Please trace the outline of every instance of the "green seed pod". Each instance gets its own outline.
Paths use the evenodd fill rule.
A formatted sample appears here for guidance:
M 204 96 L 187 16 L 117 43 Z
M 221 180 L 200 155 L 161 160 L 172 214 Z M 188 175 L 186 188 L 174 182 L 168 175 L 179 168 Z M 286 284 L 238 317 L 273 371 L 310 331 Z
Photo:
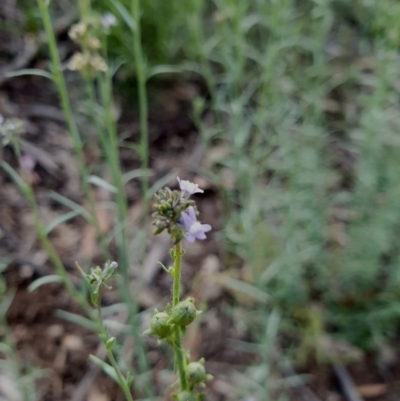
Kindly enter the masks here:
M 159 312 L 155 314 L 154 315 L 151 320 L 150 329 L 151 333 L 157 336 L 161 339 L 168 337 L 172 334 L 172 328 L 170 324 L 168 324 L 170 317 L 167 313 L 163 312 Z
M 196 395 L 195 395 L 192 393 L 187 391 L 183 391 L 175 395 L 174 397 L 176 400 L 177 401 L 196 401 L 197 399 Z
M 207 380 L 207 377 L 205 368 L 202 363 L 198 362 L 192 362 L 187 365 L 186 370 L 186 377 L 188 381 L 189 382 L 194 385 L 196 385 L 202 383 Z
M 174 307 L 172 311 L 172 315 L 171 319 L 173 323 L 184 327 L 192 323 L 196 316 L 197 312 L 195 307 L 193 298 L 188 298 L 188 299 L 179 303 Z

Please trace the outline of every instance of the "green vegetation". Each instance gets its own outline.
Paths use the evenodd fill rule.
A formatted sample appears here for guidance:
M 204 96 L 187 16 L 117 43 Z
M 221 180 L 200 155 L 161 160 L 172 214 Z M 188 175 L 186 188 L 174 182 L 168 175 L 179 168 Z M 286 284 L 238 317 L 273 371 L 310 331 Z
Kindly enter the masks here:
M 223 229 L 217 234 L 225 251 L 224 265 L 231 277 L 230 285 L 243 294 L 254 292 L 258 306 L 247 307 L 234 300 L 229 313 L 243 312 L 243 324 L 251 334 L 252 344 L 242 345 L 256 353 L 259 348 L 267 351 L 258 362 L 258 374 L 249 371 L 245 388 L 258 399 L 267 400 L 273 345 L 290 344 L 287 355 L 297 362 L 315 359 L 320 363 L 346 362 L 359 357 L 361 351 L 376 353 L 387 345 L 392 345 L 400 322 L 400 191 L 400 139 L 399 88 L 400 6 L 397 1 L 295 0 L 191 0 L 166 2 L 118 0 L 87 1 L 81 3 L 80 22 L 110 11 L 119 21 L 107 34 L 97 32 L 102 45 L 99 53 L 108 65 L 108 71 L 83 72 L 90 117 L 103 149 L 102 168 L 110 172 L 111 182 L 96 181 L 97 185 L 115 188 L 113 202 L 118 226 L 115 233 L 123 276 L 133 259 L 143 261 L 148 201 L 161 184 L 149 189 L 148 168 L 147 87 L 155 85 L 166 74 L 176 73 L 203 80 L 208 96 L 194 100 L 192 115 L 205 149 L 207 162 L 198 172 L 215 185 L 224 201 Z M 127 94 L 123 85 L 136 79 L 137 107 L 142 129 L 141 141 L 134 147 L 143 162 L 135 177 L 141 177 L 145 212 L 141 228 L 128 227 L 124 176 L 118 155 L 120 142 L 113 112 L 113 90 Z M 75 150 L 88 210 L 77 211 L 95 226 L 106 258 L 110 239 L 102 237 L 90 189 L 93 166 L 85 167 L 82 143 L 88 143 L 84 132 L 79 132 L 74 120 L 45 0 L 38 0 L 50 47 L 52 78 L 57 88 Z M 144 397 L 153 397 L 144 344 L 136 327 L 131 333 L 135 338 L 138 381 L 133 380 L 134 389 Z M 37 221 L 38 233 L 73 296 L 74 291 L 45 233 L 45 228 Z M 138 320 L 138 300 L 129 300 L 127 287 L 122 285 L 123 298 L 129 305 L 132 328 Z M 32 207 L 36 207 L 31 188 L 24 185 L 11 168 L 3 164 L 16 183 L 24 188 Z M 36 5 L 25 3 L 29 27 L 39 13 Z M 245 271 L 246 282 L 239 280 L 235 270 L 239 260 Z M 352 351 L 343 356 L 339 349 L 343 343 Z M 216 147 L 222 157 L 211 157 Z M 83 53 L 88 45 L 80 43 Z

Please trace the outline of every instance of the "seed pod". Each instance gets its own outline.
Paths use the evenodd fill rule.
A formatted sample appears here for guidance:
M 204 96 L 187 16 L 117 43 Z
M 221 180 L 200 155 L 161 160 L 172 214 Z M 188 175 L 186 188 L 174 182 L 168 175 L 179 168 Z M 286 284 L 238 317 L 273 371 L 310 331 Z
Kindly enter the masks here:
M 186 370 L 186 377 L 188 381 L 189 382 L 194 385 L 196 385 L 202 383 L 207 380 L 207 377 L 205 368 L 202 363 L 198 362 L 192 362 L 187 365 Z
M 190 324 L 196 318 L 197 312 L 195 307 L 193 298 L 188 298 L 188 299 L 179 303 L 174 307 L 172 311 L 172 315 L 171 319 L 173 323 L 184 327 Z
M 168 337 L 172 334 L 172 328 L 170 324 L 167 322 L 170 320 L 170 316 L 167 313 L 163 312 L 157 312 L 159 313 L 155 313 L 151 320 L 150 329 L 150 333 L 155 335 L 159 337 L 159 339 L 162 339 Z

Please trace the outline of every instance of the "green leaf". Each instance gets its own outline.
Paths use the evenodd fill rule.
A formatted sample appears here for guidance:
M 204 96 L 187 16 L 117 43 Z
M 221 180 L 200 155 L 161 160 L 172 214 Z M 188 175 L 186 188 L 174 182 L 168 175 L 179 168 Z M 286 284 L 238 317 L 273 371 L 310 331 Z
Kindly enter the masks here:
M 93 355 L 89 355 L 89 359 L 97 365 L 108 375 L 117 383 L 119 384 L 118 376 L 117 375 L 113 367 L 107 363 L 97 357 Z
M 94 332 L 98 332 L 98 327 L 96 323 L 93 321 L 82 316 L 68 312 L 61 310 L 56 310 L 56 316 L 57 316 L 75 324 L 79 325 Z
M 1 164 L 4 169 L 17 186 L 22 193 L 26 196 L 29 197 L 30 193 L 30 191 L 29 187 L 25 182 L 18 174 L 9 164 L 2 160 Z
M 148 69 L 147 79 L 149 79 L 157 75 L 164 74 L 178 73 L 182 73 L 183 71 L 182 67 L 178 66 L 168 65 L 157 65 L 159 66 L 152 67 Z
M 103 179 L 97 176 L 91 175 L 88 178 L 88 182 L 93 185 L 97 186 L 106 190 L 112 193 L 117 193 L 118 191 L 118 189 L 114 186 L 108 183 Z
M 0 311 L 1 315 L 5 315 L 7 312 L 13 301 L 15 292 L 13 291 L 8 290 L 7 294 L 4 296 L 0 305 Z
M 58 226 L 66 222 L 79 215 L 81 215 L 81 212 L 77 210 L 73 210 L 58 217 L 51 222 L 45 227 L 45 231 L 47 235 Z
M 6 74 L 6 78 L 11 78 L 16 77 L 29 75 L 30 76 L 38 76 L 46 78 L 52 81 L 54 80 L 53 74 L 50 73 L 44 70 L 38 69 L 20 69 L 22 70 L 13 71 Z
M 156 181 L 151 187 L 146 195 L 149 199 L 150 198 L 160 189 L 166 185 L 166 184 L 177 176 L 178 172 L 175 168 L 168 174 Z
M 149 169 L 135 169 L 128 172 L 123 175 L 123 181 L 125 184 L 131 180 L 137 178 L 145 176 L 150 177 L 154 175 L 153 171 Z
M 217 279 L 220 284 L 234 291 L 240 292 L 245 295 L 262 303 L 267 303 L 270 298 L 269 295 L 262 291 L 256 287 L 248 283 L 230 277 L 223 274 L 219 274 Z
M 137 27 L 135 20 L 131 17 L 131 14 L 126 8 L 123 4 L 116 0 L 111 0 L 112 3 L 119 13 L 122 18 L 133 33 L 134 32 L 136 31 Z
M 56 201 L 72 210 L 76 211 L 77 212 L 84 217 L 87 221 L 91 221 L 91 217 L 87 210 L 85 210 L 82 206 L 75 202 L 55 192 L 51 192 L 49 196 Z
M 48 275 L 37 279 L 31 283 L 28 287 L 28 291 L 31 292 L 35 291 L 37 289 L 43 285 L 51 283 L 62 283 L 63 281 L 62 277 L 58 275 Z

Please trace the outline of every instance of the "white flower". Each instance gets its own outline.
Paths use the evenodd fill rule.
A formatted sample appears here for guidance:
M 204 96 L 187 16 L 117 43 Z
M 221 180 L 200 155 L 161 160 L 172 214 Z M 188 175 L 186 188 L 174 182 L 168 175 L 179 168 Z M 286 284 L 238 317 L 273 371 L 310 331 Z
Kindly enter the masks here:
M 182 180 L 178 177 L 177 176 L 178 183 L 179 181 L 180 188 L 184 196 L 190 197 L 192 194 L 199 193 L 204 193 L 204 191 L 203 190 L 199 188 L 198 184 L 193 183 L 189 181 L 183 180 Z

